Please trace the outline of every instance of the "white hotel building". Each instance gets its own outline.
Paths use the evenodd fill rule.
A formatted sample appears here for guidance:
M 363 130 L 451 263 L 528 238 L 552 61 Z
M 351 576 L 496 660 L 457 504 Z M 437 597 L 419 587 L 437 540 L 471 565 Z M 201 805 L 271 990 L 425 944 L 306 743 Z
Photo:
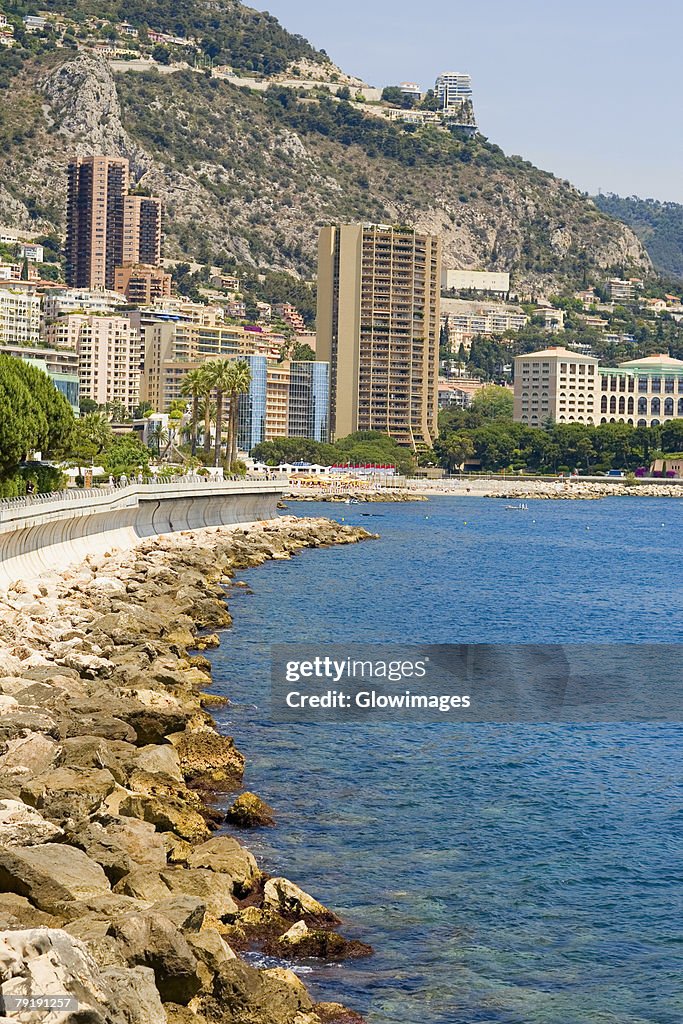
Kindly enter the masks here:
M 557 347 L 515 357 L 514 420 L 532 426 L 540 426 L 549 420 L 559 423 L 576 422 L 595 425 L 611 422 L 624 422 L 634 426 L 655 426 L 667 420 L 683 417 L 683 362 L 666 355 L 657 355 L 625 362 L 616 367 L 600 367 L 596 358 Z

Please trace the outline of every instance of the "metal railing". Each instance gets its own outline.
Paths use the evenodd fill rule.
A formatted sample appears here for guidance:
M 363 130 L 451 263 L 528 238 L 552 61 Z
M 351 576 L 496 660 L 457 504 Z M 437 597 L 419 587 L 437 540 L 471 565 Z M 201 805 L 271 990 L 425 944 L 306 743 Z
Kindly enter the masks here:
M 264 480 L 252 480 L 245 478 L 214 479 L 206 476 L 186 474 L 181 476 L 165 477 L 161 480 L 149 479 L 140 482 L 136 480 L 103 485 L 89 488 L 70 488 L 51 492 L 0 499 L 0 511 L 11 511 L 27 508 L 39 508 L 43 505 L 64 502 L 82 502 L 109 498 L 118 493 L 124 492 L 132 494 L 138 492 L 144 495 L 147 487 L 157 488 L 166 486 L 176 488 L 180 486 L 195 487 L 199 485 L 212 485 L 229 490 L 233 485 L 261 485 Z M 269 483 L 277 482 L 272 479 Z

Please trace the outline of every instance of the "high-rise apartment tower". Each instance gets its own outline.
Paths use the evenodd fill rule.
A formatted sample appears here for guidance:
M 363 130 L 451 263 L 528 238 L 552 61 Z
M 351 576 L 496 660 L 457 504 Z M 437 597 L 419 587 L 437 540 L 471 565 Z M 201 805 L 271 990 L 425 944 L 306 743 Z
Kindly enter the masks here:
M 71 287 L 98 289 L 113 289 L 116 268 L 126 264 L 160 265 L 162 245 L 162 203 L 156 198 L 129 194 L 130 172 L 128 159 L 118 157 L 92 156 L 76 158 L 70 162 L 68 172 L 66 278 Z
M 405 227 L 347 224 L 322 228 L 319 243 L 317 329 L 317 358 L 330 363 L 330 430 L 332 438 L 340 438 L 356 431 L 375 430 L 387 433 L 399 443 L 416 450 L 431 446 L 437 435 L 439 322 L 440 302 L 441 251 L 439 239 Z

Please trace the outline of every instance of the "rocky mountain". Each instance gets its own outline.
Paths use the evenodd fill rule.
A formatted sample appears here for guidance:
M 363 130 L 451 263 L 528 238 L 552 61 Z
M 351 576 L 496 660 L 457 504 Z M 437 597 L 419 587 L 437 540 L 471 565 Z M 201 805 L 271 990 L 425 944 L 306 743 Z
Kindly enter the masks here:
M 602 194 L 594 198 L 595 204 L 604 212 L 628 225 L 642 241 L 656 269 L 662 273 L 683 280 L 683 205 L 673 202 L 663 202 L 652 199 L 644 199 L 634 196 L 626 198 L 613 194 Z
M 129 156 L 139 186 L 163 197 L 167 206 L 167 255 L 207 262 L 236 261 L 239 265 L 285 269 L 307 277 L 314 273 L 317 232 L 321 225 L 341 218 L 411 224 L 442 236 L 448 266 L 511 270 L 519 294 L 548 294 L 568 281 L 576 283 L 625 268 L 645 273 L 652 269 L 646 252 L 633 231 L 606 215 L 570 185 L 516 157 L 511 158 L 479 135 L 469 140 L 437 127 L 400 126 L 381 117 L 372 105 L 350 102 L 347 88 L 337 91 L 286 88 L 276 80 L 260 91 L 190 67 L 111 62 L 96 53 L 58 47 L 25 56 L 11 78 L 13 103 L 0 117 L 0 224 L 44 233 L 63 232 L 67 162 L 70 155 L 98 152 Z M 330 78 L 328 58 L 310 48 L 314 67 L 317 60 Z M 308 50 L 291 59 L 309 60 Z

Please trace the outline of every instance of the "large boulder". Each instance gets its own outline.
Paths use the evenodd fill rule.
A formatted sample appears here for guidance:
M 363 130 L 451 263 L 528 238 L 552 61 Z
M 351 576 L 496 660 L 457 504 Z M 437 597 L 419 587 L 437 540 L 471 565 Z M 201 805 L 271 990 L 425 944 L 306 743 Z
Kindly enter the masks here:
M 357 940 L 347 939 L 335 932 L 324 929 L 309 929 L 302 919 L 295 924 L 275 941 L 266 942 L 265 949 L 270 953 L 288 958 L 302 959 L 315 958 L 332 961 L 361 958 L 371 956 L 373 952 L 372 947 Z
M 92 859 L 101 864 L 112 885 L 137 868 L 144 867 L 160 870 L 166 863 L 166 845 L 161 834 L 157 833 L 152 824 L 129 817 L 108 819 L 104 817 L 103 822 L 97 821 L 90 822 L 68 836 L 70 842 L 82 849 Z
M 202 997 L 199 1001 L 199 1006 L 211 1019 L 273 1024 L 320 1024 L 313 1011 L 313 1004 L 302 982 L 290 971 L 279 969 L 260 971 L 249 966 L 239 959 L 231 959 L 222 965 L 215 977 L 213 997 Z
M 186 859 L 190 868 L 207 868 L 212 871 L 227 875 L 232 879 L 234 893 L 239 897 L 245 896 L 254 889 L 261 877 L 255 858 L 231 836 L 218 836 L 210 839 L 193 850 Z
M 243 775 L 245 763 L 244 757 L 236 747 L 232 738 L 221 735 L 208 728 L 195 731 L 188 731 L 168 736 L 178 753 L 181 771 L 185 779 L 195 785 L 211 790 L 228 790 L 236 788 L 240 783 Z
M 114 918 L 109 927 L 109 934 L 117 940 L 129 965 L 140 965 L 150 967 L 154 972 L 156 984 L 163 1001 L 186 1005 L 200 989 L 202 983 L 198 962 L 184 936 L 165 915 L 151 911 L 145 911 Z
M 227 812 L 226 817 L 229 822 L 237 827 L 247 829 L 275 825 L 274 812 L 272 808 L 254 793 L 244 792 L 235 800 Z
M 203 924 L 206 913 L 206 906 L 204 902 L 195 896 L 181 892 L 162 899 L 152 905 L 150 909 L 154 912 L 159 913 L 166 917 L 178 928 L 185 933 L 199 932 Z
M 153 824 L 158 832 L 174 832 L 183 839 L 193 842 L 201 842 L 211 834 L 203 816 L 182 799 L 165 796 L 160 797 L 137 793 L 124 798 L 119 805 L 119 814 L 123 816 L 131 816 Z
M 0 801 L 0 844 L 7 846 L 23 846 L 38 845 L 55 839 L 63 834 L 62 829 L 46 819 L 34 808 L 20 801 L 7 799 Z
M 153 774 L 160 773 L 169 778 L 182 783 L 183 777 L 180 768 L 178 753 L 172 745 L 168 744 L 161 745 L 150 745 L 139 748 L 135 762 L 136 767 L 147 773 Z
M 72 767 L 57 767 L 23 783 L 21 791 L 22 799 L 36 808 L 45 811 L 45 815 L 55 822 L 76 821 L 85 819 L 103 807 L 108 798 L 117 788 L 117 781 L 108 769 Z
M 51 843 L 33 847 L 0 847 L 0 891 L 14 893 L 27 898 L 38 908 L 49 913 L 58 913 L 72 902 L 111 891 L 109 883 L 101 866 L 90 859 L 80 850 L 70 846 Z
M 136 731 L 137 743 L 141 746 L 163 743 L 166 737 L 184 729 L 191 714 L 171 695 L 154 690 L 138 688 L 129 690 L 130 703 L 126 702 L 120 711 L 120 716 Z
M 9 930 L 20 930 L 43 927 L 54 927 L 59 925 L 59 920 L 33 906 L 26 898 L 15 893 L 0 893 L 0 931 Z
M 199 898 L 212 916 L 219 919 L 230 918 L 236 914 L 239 909 L 233 898 L 235 883 L 231 874 L 200 868 L 169 868 L 161 872 L 161 877 L 172 893 L 184 893 Z
M 264 887 L 263 908 L 271 910 L 286 918 L 293 919 L 304 919 L 309 923 L 326 924 L 338 924 L 342 921 L 331 911 L 291 881 L 283 877 L 275 877 L 268 880 Z
M 10 999 L 37 997 L 66 997 L 73 1001 L 70 1009 L 59 1015 L 59 1020 L 65 1024 L 76 1024 L 87 1021 L 91 1024 L 125 1024 L 127 1019 L 113 997 L 113 993 L 102 976 L 95 962 L 82 942 L 60 929 L 37 928 L 28 930 L 0 933 L 0 971 L 3 979 L 0 988 L 5 1008 Z M 45 1010 L 22 1013 L 19 1018 L 12 1013 L 12 1020 L 20 1019 L 28 1024 L 35 1024 L 46 1019 Z M 142 1017 L 131 1017 L 128 1024 L 142 1024 Z
M 4 777 L 8 776 L 27 777 L 45 772 L 54 764 L 59 748 L 55 740 L 43 733 L 31 732 L 7 741 L 4 752 L 0 757 L 0 776 Z
M 127 1024 L 165 1024 L 167 1016 L 156 985 L 154 971 L 150 968 L 139 965 L 128 968 L 116 967 L 109 967 L 101 971 L 102 982 L 109 988 L 112 995 L 112 1002 L 123 1015 Z

